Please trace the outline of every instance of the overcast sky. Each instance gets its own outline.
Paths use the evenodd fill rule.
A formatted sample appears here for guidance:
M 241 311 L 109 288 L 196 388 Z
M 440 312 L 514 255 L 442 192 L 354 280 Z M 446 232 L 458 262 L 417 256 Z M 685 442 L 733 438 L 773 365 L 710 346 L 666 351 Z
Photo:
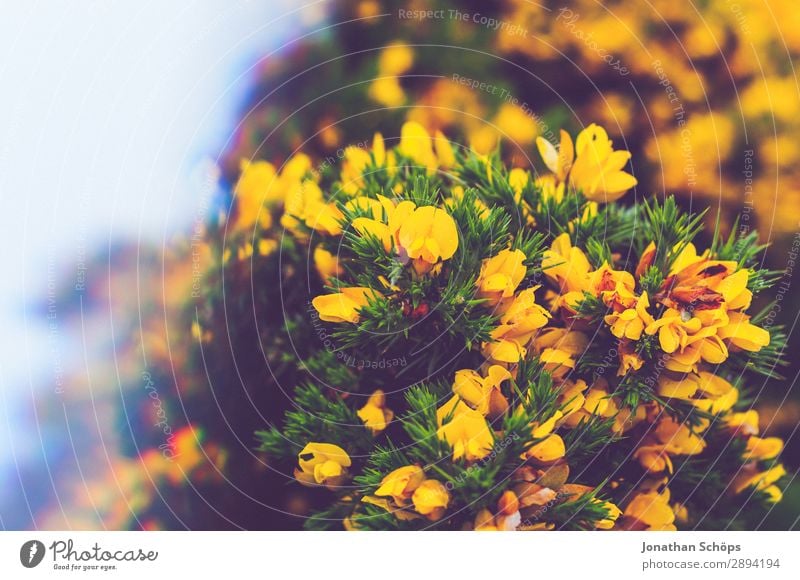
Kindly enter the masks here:
M 0 11 L 0 256 L 4 268 L 0 277 L 0 417 L 14 417 L 14 401 L 40 382 L 43 369 L 50 368 L 44 322 L 30 305 L 45 298 L 49 274 L 74 271 L 77 263 L 97 249 L 120 240 L 158 242 L 176 228 L 188 228 L 196 213 L 198 185 L 214 172 L 214 160 L 228 138 L 252 79 L 251 70 L 261 56 L 294 37 L 302 25 L 314 25 L 322 15 L 320 3 L 299 13 L 293 0 L 223 0 L 186 2 L 95 0 L 3 0 Z M 0 463 L 3 459 L 4 439 L 8 424 L 0 428 Z

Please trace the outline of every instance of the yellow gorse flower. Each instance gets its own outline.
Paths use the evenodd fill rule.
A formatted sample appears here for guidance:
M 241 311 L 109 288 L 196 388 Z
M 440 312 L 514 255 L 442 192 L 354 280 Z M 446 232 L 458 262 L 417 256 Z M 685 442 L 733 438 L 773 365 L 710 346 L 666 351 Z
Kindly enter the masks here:
M 338 323 L 345 322 L 356 324 L 360 318 L 359 311 L 371 301 L 380 298 L 380 294 L 369 288 L 357 287 L 342 288 L 340 293 L 324 295 L 316 297 L 312 300 L 312 304 L 319 314 L 321 320 Z
M 545 326 L 550 318 L 550 314 L 541 306 L 536 304 L 534 292 L 540 287 L 536 286 L 522 291 L 512 299 L 501 306 L 500 325 L 494 328 L 491 332 L 492 341 L 483 345 L 483 354 L 490 360 L 502 363 L 516 363 L 525 357 L 529 344 L 538 330 Z
M 451 258 L 457 250 L 459 241 L 457 228 L 454 220 L 445 210 L 431 206 L 425 206 L 414 209 L 406 218 L 400 227 L 398 233 L 399 250 L 412 259 L 415 270 L 421 274 L 429 272 L 438 262 Z
M 652 320 L 652 316 L 648 313 L 647 308 L 650 306 L 647 293 L 643 293 L 636 301 L 635 307 L 626 309 L 620 312 L 605 316 L 604 321 L 610 325 L 612 334 L 616 337 L 622 339 L 639 340 L 646 327 Z
M 450 502 L 450 495 L 446 487 L 439 481 L 432 479 L 426 479 L 417 487 L 412 496 L 413 505 L 415 510 L 432 521 L 436 521 L 442 518 Z
M 490 428 L 482 414 L 466 405 L 458 396 L 454 396 L 447 403 L 437 410 L 438 432 L 438 437 L 448 442 L 453 448 L 453 459 L 465 458 L 468 462 L 481 459 L 490 453 L 494 441 L 494 437 Z
M 583 192 L 588 200 L 607 203 L 616 200 L 637 184 L 637 179 L 623 170 L 632 155 L 627 151 L 613 149 L 612 142 L 603 128 L 593 123 L 579 133 L 574 148 L 570 136 L 565 132 L 561 131 L 561 142 L 558 150 L 550 143 L 541 137 L 537 139 L 537 146 L 544 162 L 560 182 L 568 181 L 571 186 Z
M 668 488 L 661 492 L 650 491 L 635 495 L 628 504 L 623 512 L 625 517 L 635 521 L 640 526 L 650 530 L 675 530 L 675 515 L 669 504 L 670 494 Z
M 496 305 L 502 300 L 512 296 L 523 279 L 527 270 L 524 264 L 526 257 L 521 250 L 511 250 L 505 249 L 495 256 L 484 261 L 478 281 L 478 297 L 486 300 L 488 305 Z
M 381 482 L 381 484 L 375 492 L 375 495 L 381 497 L 389 497 L 394 501 L 397 506 L 402 507 L 408 504 L 417 488 L 420 486 L 425 479 L 425 474 L 421 467 L 414 465 L 408 465 L 397 469 L 388 474 Z
M 362 408 L 357 411 L 359 417 L 373 434 L 377 434 L 385 429 L 394 417 L 393 411 L 386 406 L 386 398 L 383 390 L 376 390 L 369 398 L 367 402 Z
M 315 267 L 321 279 L 326 283 L 332 278 L 342 275 L 342 269 L 339 264 L 337 257 L 327 250 L 320 246 L 316 246 L 313 256 Z
M 490 365 L 484 378 L 475 370 L 467 369 L 456 371 L 455 378 L 452 388 L 454 393 L 470 406 L 485 416 L 495 417 L 503 414 L 508 409 L 508 402 L 501 392 L 502 383 L 512 378 L 511 374 L 505 367 L 498 365 Z
M 298 455 L 299 469 L 295 469 L 295 477 L 302 483 L 312 485 L 316 484 L 331 487 L 336 487 L 342 484 L 347 475 L 347 468 L 351 466 L 351 460 L 345 450 L 335 444 L 310 442 L 306 445 Z

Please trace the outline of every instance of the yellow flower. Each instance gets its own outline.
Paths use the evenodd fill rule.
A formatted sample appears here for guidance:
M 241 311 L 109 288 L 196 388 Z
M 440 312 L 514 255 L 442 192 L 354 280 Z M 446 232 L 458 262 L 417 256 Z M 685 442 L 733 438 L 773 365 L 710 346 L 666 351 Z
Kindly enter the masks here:
M 551 434 L 542 441 L 534 445 L 527 450 L 525 454 L 527 458 L 533 459 L 540 463 L 550 463 L 565 456 L 566 450 L 563 439 L 557 434 Z
M 405 94 L 396 76 L 382 76 L 374 80 L 370 85 L 368 89 L 368 94 L 371 99 L 378 103 L 387 107 L 397 107 L 403 104 L 406 98 Z
M 392 75 L 401 74 L 412 67 L 414 59 L 414 54 L 412 48 L 405 44 L 398 42 L 387 45 L 381 52 L 378 61 L 378 68 L 382 74 Z
M 660 345 L 663 351 L 671 354 L 680 347 L 685 348 L 688 342 L 689 336 L 699 331 L 702 325 L 700 319 L 692 316 L 686 311 L 681 312 L 673 308 L 669 308 L 662 313 L 661 319 L 651 322 L 647 327 L 645 332 L 649 335 L 653 335 L 658 332 Z
M 493 124 L 502 132 L 503 136 L 514 144 L 523 147 L 530 144 L 538 132 L 538 127 L 536 122 L 533 117 L 525 112 L 520 106 L 510 103 L 503 103 L 499 109 L 493 120 Z
M 257 220 L 261 220 L 260 226 L 265 230 L 271 226 L 271 217 L 269 209 L 261 206 L 278 200 L 271 198 L 271 194 L 277 191 L 276 183 L 277 174 L 273 165 L 265 161 L 254 161 L 242 160 L 240 164 L 241 173 L 234 190 L 237 210 L 237 217 L 234 228 L 244 231 L 251 229 Z
M 752 436 L 748 438 L 746 449 L 744 456 L 745 460 L 755 459 L 758 460 L 768 460 L 777 457 L 783 449 L 784 443 L 779 437 L 773 437 L 761 438 L 756 436 Z
M 589 274 L 591 267 L 588 260 L 582 250 L 571 245 L 569 234 L 565 233 L 558 236 L 553 242 L 550 249 L 544 252 L 542 262 L 542 268 L 546 276 L 558 284 L 562 293 L 576 291 L 588 290 Z
M 621 340 L 619 348 L 620 364 L 617 372 L 617 376 L 623 376 L 632 371 L 637 371 L 641 369 L 644 363 L 644 361 L 638 353 L 633 350 L 630 344 Z
M 637 300 L 634 292 L 636 284 L 634 277 L 628 272 L 623 270 L 614 270 L 605 262 L 600 268 L 590 274 L 588 289 L 591 293 L 600 297 L 605 305 L 617 311 L 636 307 Z M 648 316 L 643 319 L 650 320 Z
M 723 279 L 718 283 L 714 289 L 722 295 L 728 310 L 746 310 L 751 304 L 753 293 L 747 288 L 747 284 L 749 277 L 749 272 L 746 270 L 740 270 Z
M 494 306 L 502 299 L 511 297 L 523 279 L 527 270 L 524 264 L 526 257 L 520 249 L 513 250 L 505 249 L 495 256 L 483 261 L 480 274 L 477 282 L 478 288 L 478 297 L 487 301 L 487 305 Z
M 525 458 L 532 459 L 540 463 L 550 463 L 565 456 L 566 450 L 563 439 L 559 435 L 551 433 L 556 428 L 556 424 L 563 416 L 562 411 L 556 411 L 549 419 L 539 424 L 534 424 L 532 431 L 532 435 L 534 439 L 543 439 L 529 448 L 524 455 Z
M 782 464 L 778 464 L 764 472 L 753 473 L 741 473 L 734 481 L 734 492 L 739 493 L 753 487 L 756 491 L 763 491 L 776 501 L 781 500 L 781 493 L 779 488 L 773 484 L 786 475 L 786 471 Z
M 325 203 L 321 189 L 315 182 L 308 180 L 293 185 L 286 196 L 284 214 L 281 219 L 281 224 L 298 237 L 304 238 L 305 234 L 299 227 L 301 222 L 311 229 L 331 235 L 341 235 L 341 227 L 340 222 L 344 217 L 340 210 L 332 203 Z
M 401 128 L 401 137 L 398 149 L 399 152 L 421 166 L 426 167 L 430 173 L 437 168 L 437 160 L 434 152 L 432 140 L 426 129 L 418 123 L 413 121 L 408 121 Z
M 575 366 L 577 358 L 585 351 L 589 343 L 589 339 L 584 333 L 561 328 L 545 328 L 534 338 L 534 346 L 545 369 L 555 378 L 561 378 Z
M 520 500 L 513 491 L 505 490 L 499 499 L 497 505 L 497 514 L 493 515 L 488 509 L 482 509 L 476 515 L 473 526 L 476 531 L 512 531 L 518 528 L 521 523 L 521 516 L 519 511 L 520 505 Z
M 588 386 L 586 382 L 582 379 L 575 380 L 577 381 L 566 380 L 561 384 L 560 389 L 559 402 L 562 407 L 562 411 L 565 418 L 581 410 L 585 402 L 585 397 L 583 393 L 587 390 Z
M 454 220 L 446 211 L 432 206 L 423 206 L 415 209 L 407 218 L 400 227 L 398 234 L 399 247 L 414 261 L 414 267 L 418 274 L 428 273 L 436 263 L 450 258 L 455 254 L 459 241 L 457 228 Z
M 574 149 L 572 140 L 568 133 L 562 129 L 560 132 L 560 144 L 558 149 L 545 139 L 541 137 L 536 138 L 537 148 L 546 166 L 555 176 L 559 182 L 565 182 L 574 161 Z
M 397 506 L 401 507 L 407 505 L 417 488 L 421 485 L 425 478 L 425 474 L 421 467 L 414 465 L 408 465 L 395 470 L 382 479 L 380 487 L 375 491 L 375 495 L 381 497 L 391 497 Z
M 754 435 L 759 433 L 759 416 L 758 411 L 752 409 L 745 412 L 727 414 L 724 418 L 725 425 L 733 430 L 745 435 Z
M 750 323 L 750 317 L 739 312 L 730 312 L 728 315 L 729 319 L 729 323 L 725 326 L 719 328 L 717 332 L 720 339 L 727 340 L 732 344 L 740 349 L 752 352 L 757 352 L 770 343 L 770 337 L 769 332 Z
M 569 177 L 570 183 L 573 187 L 582 191 L 585 197 L 591 201 L 606 202 L 615 201 L 638 183 L 636 178 L 622 170 L 632 155 L 625 150 L 613 151 L 612 141 L 608 139 L 606 131 L 593 123 L 579 134 L 575 146 L 576 158 L 572 166 Z
M 437 419 L 439 427 L 437 434 L 439 438 L 448 442 L 454 448 L 453 459 L 456 460 L 462 457 L 468 461 L 473 461 L 481 459 L 490 453 L 494 441 L 494 437 L 483 415 L 467 406 L 458 396 L 454 396 L 447 403 L 437 410 Z M 449 421 L 445 422 L 449 416 Z
M 446 488 L 441 482 L 431 479 L 427 479 L 420 484 L 414 492 L 412 496 L 412 500 L 415 510 L 432 521 L 437 521 L 443 516 L 450 501 L 450 496 Z
M 535 302 L 535 294 L 538 286 L 521 291 L 512 301 L 503 306 L 503 311 L 500 318 L 500 325 L 491 331 L 492 341 L 483 345 L 483 355 L 494 361 L 506 363 L 515 363 L 525 357 L 528 345 L 538 330 L 546 325 L 550 317 L 549 313 L 542 307 Z
M 339 323 L 344 322 L 356 323 L 360 320 L 359 311 L 371 301 L 383 296 L 370 288 L 358 287 L 350 288 L 342 288 L 340 293 L 317 296 L 312 300 L 312 304 L 323 321 Z
M 321 246 L 317 246 L 314 251 L 313 255 L 315 267 L 321 279 L 326 283 L 332 278 L 341 275 L 342 271 L 341 267 L 339 265 L 337 257 Z
M 456 162 L 456 158 L 451 143 L 441 131 L 437 130 L 434 136 L 434 147 L 439 167 L 446 169 L 454 166 Z
M 385 143 L 382 134 L 376 131 L 373 138 L 373 143 L 372 152 L 375 163 L 378 167 L 383 166 L 387 158 L 386 154 Z
M 308 485 L 324 485 L 332 488 L 341 485 L 347 474 L 347 469 L 351 464 L 351 460 L 346 452 L 339 446 L 333 444 L 312 442 L 307 444 L 298 456 L 299 469 L 295 469 L 295 476 L 299 482 Z
M 341 183 L 341 190 L 350 196 L 354 195 L 363 188 L 364 184 L 363 175 L 366 168 L 371 162 L 371 158 L 369 153 L 364 148 L 355 146 L 348 146 L 344 152 L 340 177 Z
M 706 446 L 705 441 L 684 424 L 677 422 L 670 417 L 666 417 L 660 420 L 654 432 L 657 439 L 663 444 L 667 445 L 672 453 L 684 455 L 695 455 L 703 452 Z
M 530 181 L 530 176 L 528 171 L 520 168 L 514 168 L 509 172 L 508 179 L 508 183 L 516 194 L 515 198 L 518 202 L 524 189 Z
M 353 218 L 352 227 L 362 236 L 373 236 L 380 240 L 386 252 L 390 252 L 393 248 L 399 246 L 398 233 L 401 226 L 415 210 L 416 206 L 413 202 L 406 200 L 397 203 L 379 194 L 377 200 L 365 197 L 357 197 L 347 203 L 345 207 L 351 211 L 361 210 L 370 213 L 372 217 L 364 216 Z
M 593 497 L 592 503 L 601 505 L 603 507 L 607 510 L 607 514 L 605 518 L 595 522 L 595 526 L 597 529 L 608 530 L 613 528 L 617 520 L 622 513 L 622 511 L 614 504 L 608 501 L 604 501 Z
M 551 434 L 555 428 L 557 423 L 563 416 L 563 412 L 557 410 L 550 418 L 543 422 L 534 424 L 532 431 L 532 436 L 536 439 L 543 438 Z
M 681 376 L 679 379 L 674 379 L 665 374 L 659 377 L 657 392 L 660 396 L 669 398 L 690 399 L 695 395 L 698 389 L 698 382 L 694 375 L 689 374 Z
M 624 510 L 624 515 L 637 521 L 649 529 L 664 530 L 674 530 L 675 515 L 669 504 L 669 491 L 666 490 L 662 493 L 650 492 L 637 494 L 629 503 Z
M 611 331 L 614 336 L 620 339 L 639 340 L 647 324 L 652 321 L 652 317 L 647 311 L 649 304 L 647 293 L 645 292 L 638 298 L 634 308 L 627 308 L 621 312 L 608 315 L 604 317 L 605 322 L 611 326 Z
M 377 434 L 384 430 L 394 417 L 393 411 L 386 407 L 386 398 L 383 390 L 376 390 L 369 398 L 365 406 L 357 411 L 358 416 L 364 422 L 366 427 L 371 430 L 373 434 Z
M 508 402 L 501 391 L 501 384 L 512 377 L 511 373 L 505 368 L 499 365 L 490 365 L 485 378 L 475 371 L 470 369 L 463 369 L 455 372 L 455 378 L 452 388 L 454 393 L 470 406 L 485 416 L 495 417 L 503 414 L 508 409 Z
M 691 401 L 694 406 L 707 413 L 717 414 L 729 411 L 738 400 L 738 391 L 734 386 L 724 379 L 712 373 L 701 371 L 697 376 L 698 390 L 704 394 L 704 397 L 695 399 Z

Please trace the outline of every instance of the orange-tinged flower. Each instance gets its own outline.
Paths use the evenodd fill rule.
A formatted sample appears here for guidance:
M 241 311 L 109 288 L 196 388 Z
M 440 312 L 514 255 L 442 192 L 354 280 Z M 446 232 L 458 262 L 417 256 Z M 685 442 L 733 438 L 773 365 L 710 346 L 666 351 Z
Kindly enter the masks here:
M 369 398 L 366 404 L 356 412 L 365 424 L 365 426 L 375 434 L 379 433 L 385 429 L 394 417 L 393 411 L 386 406 L 386 398 L 383 390 L 376 390 Z
M 319 314 L 320 318 L 325 321 L 339 323 L 344 322 L 357 323 L 360 318 L 359 311 L 371 301 L 383 296 L 370 288 L 360 287 L 341 288 L 339 293 L 317 296 L 312 300 L 312 304 Z
M 590 274 L 589 289 L 593 294 L 600 297 L 606 306 L 613 308 L 615 312 L 626 309 L 634 308 L 637 302 L 637 298 L 634 293 L 636 283 L 634 278 L 629 272 L 622 270 L 614 270 L 605 262 L 600 268 Z

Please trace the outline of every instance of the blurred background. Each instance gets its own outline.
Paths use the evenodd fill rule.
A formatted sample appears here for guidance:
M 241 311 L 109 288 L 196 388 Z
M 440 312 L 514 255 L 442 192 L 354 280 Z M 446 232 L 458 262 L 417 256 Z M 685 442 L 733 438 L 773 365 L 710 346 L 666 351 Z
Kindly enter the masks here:
M 514 166 L 537 168 L 534 139 L 538 134 L 554 142 L 561 127 L 573 133 L 594 121 L 606 127 L 618 146 L 630 150 L 639 185 L 622 202 L 674 192 L 688 210 L 708 209 L 709 227 L 719 219 L 724 231 L 758 229 L 765 244 L 764 263 L 775 269 L 793 268 L 800 242 L 800 87 L 795 68 L 800 52 L 800 15 L 795 0 L 707 0 L 702 2 L 496 1 L 199 1 L 170 6 L 155 2 L 86 1 L 28 2 L 10 0 L 0 10 L 0 180 L 2 256 L 7 271 L 0 288 L 3 325 L 0 352 L 0 529 L 295 529 L 317 500 L 311 493 L 286 485 L 288 477 L 257 452 L 253 432 L 276 420 L 289 405 L 280 383 L 292 380 L 292 361 L 264 360 L 263 344 L 279 350 L 280 306 L 256 323 L 247 317 L 251 273 L 234 269 L 221 278 L 206 237 L 228 210 L 241 159 L 266 159 L 279 166 L 300 149 L 320 165 L 339 162 L 343 145 L 369 139 L 376 130 L 395 137 L 403 120 L 413 119 L 486 153 L 503 142 L 503 154 Z M 789 270 L 771 297 L 781 294 L 781 307 L 767 319 L 790 332 L 790 365 L 756 388 L 764 431 L 787 440 L 784 463 L 794 473 L 800 465 L 798 375 L 795 328 L 800 305 L 796 281 Z M 761 527 L 788 530 L 800 508 L 800 488 L 795 484 Z M 201 285 L 220 289 L 212 298 L 198 289 Z M 200 329 L 197 319 L 217 321 Z

